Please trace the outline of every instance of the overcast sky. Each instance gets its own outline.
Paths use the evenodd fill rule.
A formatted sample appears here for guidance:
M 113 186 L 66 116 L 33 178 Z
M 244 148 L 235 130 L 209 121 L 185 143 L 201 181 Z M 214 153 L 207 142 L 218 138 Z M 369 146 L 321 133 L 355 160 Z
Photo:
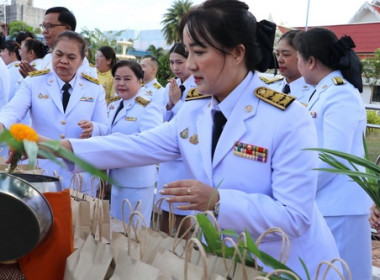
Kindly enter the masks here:
M 149 29 L 162 29 L 161 22 L 163 16 L 174 1 L 172 0 L 34 0 L 34 6 L 46 9 L 55 6 L 64 6 L 70 9 L 76 16 L 78 23 L 78 31 L 85 27 L 91 30 L 97 28 L 103 31 L 111 30 L 134 29 L 140 30 Z M 307 4 L 308 0 L 251 0 L 245 1 L 249 6 L 251 12 L 255 15 L 258 20 L 267 19 L 271 17 L 273 21 L 279 24 L 289 26 L 305 26 L 306 18 Z M 364 0 L 310 0 L 309 26 L 318 25 L 324 25 L 343 24 L 348 22 L 355 13 L 365 2 Z M 193 4 L 198 4 L 204 1 L 200 0 L 192 0 Z

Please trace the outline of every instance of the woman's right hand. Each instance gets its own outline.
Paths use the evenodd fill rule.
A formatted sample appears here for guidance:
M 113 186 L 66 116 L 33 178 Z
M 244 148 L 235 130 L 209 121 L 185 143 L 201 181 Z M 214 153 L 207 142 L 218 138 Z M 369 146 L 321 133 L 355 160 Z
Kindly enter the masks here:
M 177 102 L 182 99 L 182 94 L 180 89 L 175 79 L 173 77 L 169 82 L 169 101 L 167 105 L 167 107 L 169 110 L 173 107 L 174 107 Z

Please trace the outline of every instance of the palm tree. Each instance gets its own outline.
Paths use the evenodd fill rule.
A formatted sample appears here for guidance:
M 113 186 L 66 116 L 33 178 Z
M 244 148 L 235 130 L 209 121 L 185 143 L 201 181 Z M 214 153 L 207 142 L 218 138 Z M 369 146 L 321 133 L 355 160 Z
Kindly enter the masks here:
M 154 45 L 150 45 L 146 51 L 151 52 L 153 56 L 157 58 L 158 59 L 163 55 L 165 54 L 165 50 L 161 47 L 156 48 Z
M 161 22 L 164 26 L 162 30 L 167 43 L 170 45 L 176 42 L 179 42 L 180 38 L 179 29 L 179 24 L 181 19 L 192 6 L 194 4 L 189 0 L 176 0 L 163 16 L 163 20 Z

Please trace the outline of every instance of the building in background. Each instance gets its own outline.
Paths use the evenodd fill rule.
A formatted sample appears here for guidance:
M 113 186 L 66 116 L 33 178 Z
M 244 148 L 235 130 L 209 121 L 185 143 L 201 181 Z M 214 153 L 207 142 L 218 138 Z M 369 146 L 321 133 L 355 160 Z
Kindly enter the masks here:
M 317 26 L 324 28 L 328 29 L 334 32 L 338 38 L 348 34 L 354 41 L 356 46 L 355 51 L 361 59 L 363 59 L 374 56 L 375 51 L 380 48 L 380 1 L 375 0 L 370 3 L 365 2 L 350 20 L 348 24 Z M 363 101 L 367 104 L 380 104 L 380 84 L 370 85 L 367 80 L 363 79 L 363 91 L 362 95 Z M 304 27 L 290 27 L 278 26 L 279 29 L 283 34 L 291 29 L 299 29 L 303 31 Z M 316 26 L 310 26 L 307 28 L 311 29 Z M 380 76 L 378 80 L 380 81 Z
M 37 8 L 33 6 L 33 0 L 12 0 L 10 5 L 6 5 L 5 13 L 5 17 L 2 21 L 8 24 L 13 21 L 22 21 L 35 28 L 39 27 L 43 20 L 46 9 Z M 1 23 L 1 18 L 0 21 Z

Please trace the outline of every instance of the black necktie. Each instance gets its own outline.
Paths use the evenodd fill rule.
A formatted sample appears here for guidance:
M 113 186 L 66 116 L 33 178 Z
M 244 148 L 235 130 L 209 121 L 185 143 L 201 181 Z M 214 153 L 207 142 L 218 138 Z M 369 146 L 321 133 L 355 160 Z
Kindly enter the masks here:
M 116 118 L 116 117 L 121 110 L 123 109 L 124 105 L 123 101 L 122 99 L 117 110 L 115 114 L 113 119 L 112 124 L 112 126 L 114 122 Z
M 282 91 L 283 93 L 288 94 L 290 93 L 290 87 L 287 83 L 283 88 Z
M 309 99 L 309 103 L 315 93 L 316 92 L 316 88 L 312 93 Z
M 63 93 L 62 98 L 62 102 L 64 113 L 65 111 L 67 106 L 70 98 L 70 94 L 69 90 L 71 87 L 72 86 L 68 83 L 67 83 L 62 87 Z
M 181 95 L 182 97 L 185 90 L 186 89 L 184 85 L 181 84 L 179 87 L 181 91 Z
M 213 158 L 215 149 L 220 136 L 223 130 L 223 128 L 227 120 L 221 111 L 215 111 L 213 120 L 214 122 L 212 140 L 212 153 L 211 155 L 213 160 Z

